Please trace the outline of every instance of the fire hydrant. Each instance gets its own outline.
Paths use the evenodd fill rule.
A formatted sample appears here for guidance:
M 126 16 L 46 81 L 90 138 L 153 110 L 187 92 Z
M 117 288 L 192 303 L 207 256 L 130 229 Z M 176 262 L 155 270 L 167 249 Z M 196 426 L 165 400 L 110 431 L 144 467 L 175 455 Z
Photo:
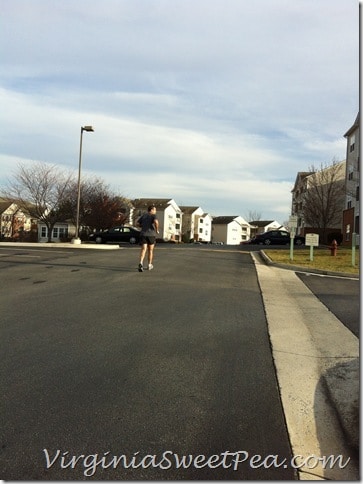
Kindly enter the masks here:
M 332 242 L 330 247 L 329 248 L 331 252 L 331 256 L 335 256 L 337 255 L 337 251 L 338 245 L 337 241 L 334 239 Z

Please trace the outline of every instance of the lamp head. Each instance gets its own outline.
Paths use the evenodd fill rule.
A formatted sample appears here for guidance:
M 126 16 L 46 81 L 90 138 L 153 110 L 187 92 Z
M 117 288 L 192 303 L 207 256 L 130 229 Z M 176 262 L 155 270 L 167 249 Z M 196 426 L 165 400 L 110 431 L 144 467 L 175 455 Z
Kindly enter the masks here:
M 94 130 L 95 129 L 91 126 L 85 126 L 80 128 L 82 129 L 80 130 L 84 131 L 93 132 Z

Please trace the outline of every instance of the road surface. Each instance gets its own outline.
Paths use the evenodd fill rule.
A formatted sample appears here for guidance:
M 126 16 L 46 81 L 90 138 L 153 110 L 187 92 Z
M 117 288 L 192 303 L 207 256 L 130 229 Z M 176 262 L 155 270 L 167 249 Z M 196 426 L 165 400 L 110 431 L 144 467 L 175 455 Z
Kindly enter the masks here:
M 7 480 L 83 480 L 88 477 L 97 480 L 231 479 L 278 480 L 296 478 L 296 473 L 289 465 L 291 451 L 279 394 L 269 340 L 265 315 L 254 265 L 249 254 L 226 250 L 186 249 L 159 246 L 156 250 L 153 271 L 137 272 L 138 248 L 104 251 L 61 249 L 0 249 L 0 263 L 3 285 L 0 295 L 3 353 L 1 372 L 3 399 L 1 478 Z

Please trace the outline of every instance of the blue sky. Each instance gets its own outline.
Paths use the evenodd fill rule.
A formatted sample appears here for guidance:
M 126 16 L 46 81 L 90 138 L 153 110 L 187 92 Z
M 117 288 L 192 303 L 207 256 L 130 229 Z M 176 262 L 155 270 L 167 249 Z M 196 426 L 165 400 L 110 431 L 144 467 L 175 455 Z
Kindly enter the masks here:
M 0 96 L 1 102 L 0 187 L 15 170 L 18 162 L 29 163 L 39 160 L 78 171 L 80 126 L 93 125 L 96 132 L 83 135 L 83 173 L 102 177 L 116 191 L 131 198 L 174 198 L 179 205 L 198 205 L 214 215 L 247 215 L 252 211 L 260 213 L 263 219 L 287 220 L 290 214 L 291 192 L 297 172 L 345 158 L 345 133 L 353 123 L 359 108 L 359 1 L 353 0 L 105 0 L 0 0 L 0 31 L 1 51 Z

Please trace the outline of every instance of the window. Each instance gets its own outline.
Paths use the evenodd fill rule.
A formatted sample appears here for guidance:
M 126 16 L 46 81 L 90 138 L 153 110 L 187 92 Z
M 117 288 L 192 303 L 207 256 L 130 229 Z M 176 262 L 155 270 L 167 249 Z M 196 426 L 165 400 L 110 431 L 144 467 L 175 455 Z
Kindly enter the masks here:
M 200 223 L 203 223 L 203 219 L 201 217 L 200 219 Z
M 56 227 L 54 228 L 53 229 L 53 238 L 58 238 L 58 228 Z
M 356 200 L 359 201 L 359 194 L 360 196 L 359 191 L 359 186 L 357 186 L 356 189 Z
M 180 213 L 176 213 L 176 218 L 180 218 L 181 214 L 180 216 Z
M 352 201 L 350 200 L 348 200 L 347 205 L 347 209 L 353 208 L 352 207 Z
M 350 239 L 350 224 L 348 224 L 346 225 L 345 236 L 345 241 L 349 241 Z
M 43 226 L 41 228 L 41 237 L 47 237 L 47 228 Z
M 200 234 L 204 233 L 203 232 L 203 228 L 200 228 L 199 231 Z
M 350 147 L 349 151 L 352 152 L 354 151 L 355 147 L 355 134 L 353 134 L 350 138 Z
M 353 180 L 353 171 L 350 171 L 348 174 L 348 180 Z
M 177 222 L 175 226 L 176 230 L 179 230 L 180 228 L 180 224 L 178 223 Z

